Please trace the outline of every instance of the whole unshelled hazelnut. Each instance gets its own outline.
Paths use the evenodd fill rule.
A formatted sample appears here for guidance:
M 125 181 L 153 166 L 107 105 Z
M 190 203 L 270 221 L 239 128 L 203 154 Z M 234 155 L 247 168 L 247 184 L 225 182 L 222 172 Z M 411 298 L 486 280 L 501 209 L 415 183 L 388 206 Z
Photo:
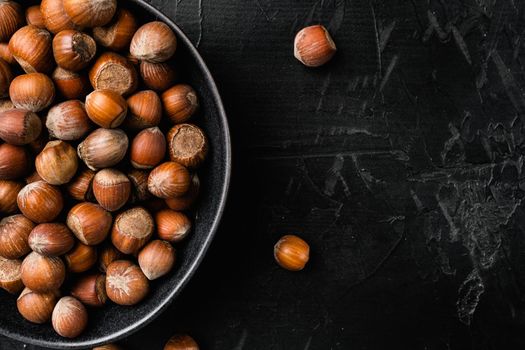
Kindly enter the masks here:
M 145 298 L 149 291 L 149 281 L 138 266 L 129 261 L 123 260 L 117 260 L 110 264 L 107 269 L 106 282 L 106 291 L 110 300 L 120 305 L 135 305 Z
M 129 114 L 124 123 L 127 128 L 135 130 L 140 130 L 156 126 L 160 123 L 162 115 L 162 104 L 159 96 L 154 91 L 146 90 L 137 93 L 131 96 L 127 99 Z
M 87 94 L 91 88 L 89 80 L 86 74 L 78 72 L 72 72 L 64 69 L 60 67 L 57 67 L 52 74 L 52 78 L 56 86 L 56 88 L 61 95 L 68 100 L 83 99 Z
M 71 250 L 74 245 L 75 241 L 72 233 L 67 226 L 61 223 L 44 223 L 36 226 L 31 232 L 28 238 L 29 245 L 33 251 L 45 256 L 59 256 L 64 254 Z
M 51 34 L 47 31 L 31 25 L 28 25 L 18 30 L 11 38 L 9 42 L 9 49 L 13 56 L 27 74 L 37 72 L 49 74 L 53 69 L 54 63 L 52 52 L 52 41 Z
M 30 158 L 28 153 L 23 147 L 10 145 L 11 144 L 0 144 L 0 180 L 11 180 L 23 177 L 29 172 L 30 166 Z
M 161 130 L 157 126 L 140 131 L 135 137 L 132 142 L 130 156 L 131 164 L 138 169 L 150 169 L 156 166 L 163 160 L 166 153 L 166 139 Z
M 126 100 L 117 92 L 110 90 L 96 90 L 88 95 L 85 103 L 86 111 L 90 119 L 96 124 L 104 128 L 115 128 L 121 125 L 125 117 L 126 117 L 128 108 Z
M 21 278 L 25 286 L 30 289 L 37 292 L 47 292 L 59 289 L 61 286 L 65 278 L 65 269 L 64 264 L 60 258 L 56 257 L 46 257 L 36 252 L 32 252 L 23 260 L 21 268 Z
M 152 196 L 148 189 L 147 185 L 149 173 L 148 171 L 134 169 L 127 173 L 127 176 L 130 180 L 132 184 L 132 194 L 131 203 L 135 203 L 144 201 L 151 198 Z
M 9 91 L 9 87 L 13 79 L 13 74 L 11 68 L 6 61 L 4 61 L 1 57 L 0 59 L 0 98 L 7 97 L 8 97 Z
M 20 292 L 24 287 L 23 283 L 21 279 L 21 260 L 14 260 L 6 259 L 0 256 L 0 288 L 6 291 L 11 294 L 16 294 Z
M 63 6 L 63 0 L 42 0 L 40 7 L 45 26 L 48 30 L 54 34 L 56 34 L 61 31 L 71 29 L 78 30 L 81 28 L 74 24 L 71 19 L 66 13 Z
M 17 307 L 20 314 L 28 321 L 38 324 L 42 324 L 51 320 L 51 315 L 59 296 L 58 290 L 41 293 L 35 292 L 28 288 L 25 288 L 17 299 Z
M 14 215 L 4 218 L 0 222 L 0 256 L 9 259 L 17 259 L 22 257 L 31 251 L 31 249 L 28 243 L 28 238 L 35 225 L 28 219 L 22 215 Z
M 106 242 L 99 250 L 98 259 L 99 259 L 98 263 L 98 267 L 100 271 L 105 273 L 107 271 L 107 267 L 114 261 L 122 259 L 124 256 L 124 254 L 114 247 L 110 242 Z
M 97 49 L 95 40 L 90 36 L 79 31 L 69 29 L 57 33 L 52 42 L 53 52 L 56 63 L 64 69 L 71 71 L 79 71 L 86 67 L 95 56 Z
M 176 336 L 172 336 L 166 344 L 163 350 L 199 350 L 199 346 L 198 345 L 194 339 L 188 335 L 174 335 Z
M 123 207 L 127 202 L 131 193 L 131 185 L 130 181 L 125 174 L 115 169 L 108 168 L 99 171 L 95 176 L 93 180 L 93 190 L 94 196 L 99 204 L 105 209 L 109 211 L 115 211 Z
M 21 211 L 26 217 L 34 222 L 39 223 L 52 222 L 60 213 L 63 207 L 63 196 L 58 188 L 43 181 L 37 181 L 27 185 L 19 192 L 17 199 L 18 206 Z
M 274 257 L 277 263 L 283 268 L 292 271 L 299 271 L 303 269 L 308 261 L 310 249 L 308 244 L 302 239 L 294 235 L 285 235 L 274 245 Z
M 177 124 L 169 132 L 167 136 L 170 159 L 175 162 L 181 164 L 190 169 L 197 169 L 204 161 L 208 152 L 208 141 L 202 129 L 192 124 Z
M 73 249 L 63 256 L 68 270 L 74 273 L 81 273 L 89 270 L 96 264 L 97 260 L 97 251 L 96 247 L 87 245 L 77 242 Z
M 36 158 L 35 163 L 36 170 L 43 180 L 53 185 L 60 185 L 68 183 L 73 177 L 75 175 L 78 168 L 78 158 L 75 149 L 68 143 L 60 140 L 48 142 L 43 150 Z
M 46 120 L 46 126 L 49 131 L 49 136 L 62 140 L 69 141 L 78 140 L 88 133 L 92 126 L 90 120 L 87 115 L 84 104 L 80 101 L 76 100 L 70 100 L 56 105 L 49 110 Z
M 195 203 L 199 195 L 200 189 L 200 180 L 197 174 L 193 174 L 192 177 L 190 187 L 187 193 L 179 197 L 169 198 L 165 200 L 166 203 L 169 208 L 176 211 L 182 211 L 191 209 Z
M 22 26 L 24 22 L 24 18 L 22 8 L 17 2 L 13 1 L 4 1 L 0 1 L 0 18 L 2 19 L 0 22 L 0 42 L 8 41 L 11 36 L 16 32 L 18 28 Z
M 25 16 L 27 24 L 29 25 L 33 25 L 39 28 L 44 29 L 46 28 L 45 25 L 40 7 L 39 5 L 34 5 L 29 7 L 28 7 L 25 12 Z
M 101 243 L 107 236 L 111 228 L 112 222 L 112 217 L 110 213 L 102 208 L 101 206 L 93 203 L 85 202 L 75 205 L 69 212 L 67 218 L 67 225 L 79 240 L 86 245 L 95 245 Z
M 125 254 L 135 254 L 148 242 L 153 234 L 154 228 L 154 222 L 152 217 L 147 210 L 141 207 L 134 207 L 136 208 L 129 209 L 119 214 L 115 219 L 111 234 L 111 240 L 114 246 L 120 251 Z
M 95 172 L 89 169 L 82 169 L 79 173 L 66 187 L 67 193 L 74 199 L 78 201 L 84 201 L 93 199 L 92 188 L 92 181 L 95 175 Z
M 17 196 L 20 191 L 24 185 L 20 182 L 5 180 L 0 180 L 0 214 L 13 214 L 18 211 L 18 207 L 16 202 Z
M 190 175 L 187 169 L 183 166 L 175 162 L 166 162 L 153 169 L 148 178 L 148 188 L 151 193 L 156 196 L 163 199 L 176 197 L 186 194 L 190 186 Z
M 96 41 L 101 45 L 113 51 L 120 51 L 128 47 L 137 28 L 138 27 L 137 22 L 133 14 L 128 10 L 120 8 L 112 21 L 107 26 L 101 27 L 97 27 L 93 29 L 93 35 Z
M 161 63 L 170 59 L 175 53 L 177 46 L 177 39 L 174 33 L 168 25 L 159 21 L 155 21 L 143 25 L 138 29 L 132 39 L 130 46 L 130 53 L 139 60 L 145 60 L 154 63 Z
M 16 108 L 23 109 L 34 112 L 39 112 L 51 105 L 55 97 L 55 90 L 53 82 L 47 75 L 40 73 L 31 73 L 18 76 L 12 81 L 9 91 L 11 99 Z
M 52 325 L 54 330 L 63 337 L 70 338 L 74 338 L 81 334 L 87 326 L 88 318 L 87 310 L 82 303 L 73 297 L 67 296 L 61 298 L 56 304 L 52 313 Z
M 63 0 L 63 5 L 67 15 L 71 18 L 72 22 L 82 27 L 88 27 L 92 28 L 106 25 L 111 21 L 117 9 L 117 0 Z
M 12 109 L 0 113 L 0 138 L 7 143 L 18 146 L 29 144 L 38 138 L 42 130 L 42 123 L 39 117 L 35 113 L 21 109 Z
M 160 240 L 155 240 L 148 243 L 140 252 L 138 256 L 138 262 L 141 269 L 145 276 L 150 280 L 154 280 L 163 276 L 170 272 L 175 264 L 176 256 L 176 252 L 172 245 L 168 242 Z
M 155 220 L 157 228 L 157 233 L 160 238 L 166 241 L 174 243 L 182 241 L 189 233 L 191 231 L 192 225 L 191 221 L 188 216 L 183 213 L 179 212 L 169 209 L 165 209 L 160 211 L 155 214 Z
M 8 43 L 0 43 L 0 59 L 4 60 L 7 64 L 14 65 L 16 62 L 11 52 L 10 52 Z M 9 84 L 5 88 L 5 92 L 3 93 L 7 93 L 8 88 Z
M 91 170 L 96 170 L 113 166 L 119 163 L 125 157 L 129 143 L 126 133 L 119 129 L 111 129 L 99 128 L 88 135 L 84 141 L 79 145 L 77 151 L 79 156 Z
M 71 295 L 76 298 L 84 304 L 90 306 L 95 307 L 99 307 L 104 305 L 107 300 L 107 296 L 105 288 L 106 276 L 103 274 L 90 274 L 92 275 L 83 276 L 78 279 L 73 285 L 71 289 Z
M 94 89 L 110 90 L 116 92 L 121 95 L 128 95 L 134 92 L 138 86 L 138 74 L 134 66 L 124 57 L 112 52 L 105 52 L 95 62 L 89 72 L 90 82 Z
M 161 92 L 166 90 L 175 84 L 177 78 L 177 74 L 175 69 L 168 63 L 153 63 L 145 61 L 140 61 L 140 73 L 145 85 L 149 88 L 156 91 Z
M 171 121 L 176 124 L 185 122 L 190 119 L 197 110 L 199 106 L 199 103 L 197 95 L 195 91 L 191 86 L 184 84 L 178 84 L 165 91 L 161 96 L 164 111 Z
M 329 33 L 323 25 L 314 25 L 304 28 L 298 32 L 295 38 L 294 45 L 294 55 L 300 62 L 309 67 L 317 67 L 329 62 L 335 54 L 337 49 Z

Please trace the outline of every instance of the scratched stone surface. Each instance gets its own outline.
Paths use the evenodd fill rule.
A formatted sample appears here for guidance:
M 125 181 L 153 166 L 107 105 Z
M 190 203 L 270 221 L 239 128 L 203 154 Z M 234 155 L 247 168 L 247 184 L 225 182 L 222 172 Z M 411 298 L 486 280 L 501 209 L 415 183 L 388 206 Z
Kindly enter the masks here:
M 128 349 L 160 349 L 173 332 L 190 332 L 205 349 L 229 350 L 388 349 L 522 349 L 525 345 L 525 207 L 525 164 L 525 1 L 511 0 L 151 0 L 153 4 L 175 20 L 198 47 L 217 80 L 228 111 L 234 142 L 234 172 L 230 200 L 222 227 L 202 267 L 180 297 L 164 315 L 143 330 L 121 343 Z M 332 62 L 321 69 L 307 69 L 294 60 L 292 53 L 293 36 L 302 26 L 317 23 L 325 23 L 338 45 L 338 54 Z M 272 258 L 273 244 L 285 233 L 299 234 L 311 244 L 312 260 L 303 273 L 289 273 L 277 267 Z M 1 340 L 2 349 L 24 349 L 24 345 Z

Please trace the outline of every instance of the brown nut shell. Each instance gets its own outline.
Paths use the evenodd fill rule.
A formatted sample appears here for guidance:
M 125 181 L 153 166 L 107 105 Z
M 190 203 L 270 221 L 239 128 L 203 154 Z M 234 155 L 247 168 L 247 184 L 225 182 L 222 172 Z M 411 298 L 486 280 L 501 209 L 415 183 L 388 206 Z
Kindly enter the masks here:
M 294 55 L 300 62 L 309 67 L 318 67 L 328 62 L 335 54 L 337 49 L 330 35 L 324 26 L 320 25 L 314 25 L 302 29 L 297 34 L 294 41 Z
M 56 34 L 64 30 L 72 29 L 74 30 L 78 30 L 81 28 L 74 24 L 71 19 L 66 13 L 63 6 L 63 0 L 42 0 L 40 7 L 45 27 L 54 34 Z
M 95 40 L 90 36 L 79 31 L 68 29 L 70 30 L 64 30 L 56 34 L 52 41 L 53 53 L 56 63 L 64 69 L 71 71 L 79 71 L 88 66 L 90 62 L 94 57 L 97 49 Z
M 134 130 L 140 130 L 156 126 L 160 123 L 162 116 L 162 104 L 159 96 L 154 91 L 148 90 L 138 92 L 127 99 L 129 114 L 124 123 L 125 127 Z
M 52 222 L 60 213 L 63 207 L 63 196 L 58 188 L 43 181 L 38 181 L 26 185 L 20 192 L 17 198 L 18 207 L 25 216 L 34 222 L 39 223 Z
M 0 214 L 15 214 L 18 210 L 17 202 L 16 201 L 18 194 L 24 185 L 20 182 L 5 180 L 0 180 Z
M 41 293 L 35 292 L 28 288 L 25 288 L 17 299 L 17 307 L 20 314 L 27 320 L 33 323 L 39 324 L 43 324 L 51 320 L 52 313 L 55 305 L 58 300 L 59 294 L 57 290 Z
M 9 66 L 7 62 L 0 57 L 0 98 L 8 97 L 9 93 L 9 87 L 13 79 L 13 73 L 10 66 Z
M 115 219 L 111 234 L 111 240 L 114 246 L 120 251 L 125 254 L 136 254 L 150 239 L 153 234 L 154 228 L 154 222 L 152 216 L 143 207 L 135 207 L 119 214 Z
M 84 202 L 76 205 L 69 211 L 67 218 L 67 225 L 79 240 L 86 245 L 96 245 L 102 242 L 108 235 L 112 225 L 112 217 L 110 213 L 102 208 L 100 205 L 88 202 Z
M 17 63 L 10 50 L 9 51 L 9 47 L 8 43 L 0 43 L 0 59 L 4 60 L 7 64 L 13 65 Z M 7 93 L 9 84 L 7 84 L 4 89 L 3 93 L 0 93 L 0 97 L 2 95 L 6 95 Z
M 145 61 L 140 61 L 140 74 L 145 84 L 148 88 L 158 92 L 162 92 L 174 85 L 177 79 L 177 75 L 176 71 L 173 66 L 168 63 L 153 63 Z
M 45 25 L 40 7 L 39 5 L 34 5 L 29 7 L 28 7 L 25 12 L 25 16 L 27 24 L 29 25 L 33 25 L 39 28 L 44 29 L 46 28 Z
M 92 127 L 90 120 L 87 115 L 84 104 L 78 100 L 70 100 L 56 105 L 49 110 L 46 119 L 46 126 L 49 132 L 50 137 L 56 138 L 62 140 L 69 141 L 78 140 L 87 134 Z
M 168 25 L 159 21 L 154 21 L 142 25 L 136 32 L 130 44 L 130 53 L 139 60 L 144 60 L 155 63 L 161 63 L 170 59 L 175 53 L 177 46 L 177 39 L 174 33 Z
M 87 75 L 83 73 L 72 72 L 64 69 L 60 67 L 57 67 L 52 74 L 52 78 L 55 83 L 56 89 L 64 98 L 68 100 L 83 99 L 88 93 L 92 89 Z
M 186 238 L 190 231 L 192 227 L 192 223 L 188 216 L 183 213 L 179 212 L 169 209 L 165 209 L 160 211 L 155 214 L 155 221 L 157 228 L 157 233 L 160 238 L 166 241 L 173 243 L 179 242 Z
M 0 22 L 0 42 L 5 42 L 23 25 L 24 21 L 23 11 L 21 7 L 17 2 L 13 1 L 7 1 L 3 0 L 5 1 L 0 1 L 0 18 L 2 19 Z
M 90 274 L 92 275 L 83 276 L 78 279 L 73 285 L 71 289 L 71 295 L 76 298 L 84 304 L 89 306 L 96 307 L 100 307 L 104 305 L 107 300 L 107 296 L 106 292 L 105 287 L 106 278 L 104 274 Z
M 84 169 L 79 172 L 79 174 L 67 185 L 66 189 L 67 193 L 74 199 L 78 201 L 84 201 L 93 199 L 92 188 L 92 181 L 95 175 L 95 172 L 89 169 Z
M 65 262 L 67 267 L 70 272 L 77 273 L 81 273 L 87 271 L 95 265 L 97 261 L 97 249 L 93 246 L 89 246 L 79 242 L 77 242 L 73 249 L 68 252 L 64 257 Z
M 23 177 L 29 173 L 31 160 L 27 151 L 23 147 L 10 145 L 11 144 L 0 144 L 0 180 L 11 180 Z
M 26 73 L 33 73 L 38 72 L 47 74 L 53 70 L 54 62 L 52 52 L 52 41 L 51 34 L 44 29 L 41 29 L 35 26 L 28 25 L 18 30 L 11 38 L 9 42 L 9 49 L 15 59 L 20 65 Z
M 96 41 L 102 46 L 114 51 L 121 51 L 129 47 L 132 38 L 138 27 L 137 22 L 133 14 L 129 10 L 120 8 L 112 21 L 107 26 L 101 27 L 97 27 L 93 29 L 93 35 Z
M 187 169 L 183 166 L 175 162 L 166 162 L 153 169 L 149 176 L 148 183 L 148 188 L 151 193 L 156 196 L 163 199 L 176 197 L 186 194 L 190 186 L 190 175 Z
M 152 196 L 148 189 L 147 184 L 148 180 L 149 172 L 145 170 L 140 170 L 134 169 L 127 173 L 127 176 L 130 180 L 132 184 L 132 194 L 131 203 L 135 203 L 144 201 L 148 199 L 152 198 Z
M 28 238 L 29 245 L 33 251 L 45 256 L 59 256 L 64 254 L 71 250 L 75 243 L 74 236 L 67 226 L 61 223 L 44 223 L 36 226 L 31 232 Z
M 0 288 L 6 291 L 11 294 L 16 294 L 20 292 L 24 287 L 23 283 L 21 279 L 21 260 L 14 260 L 6 259 L 0 256 Z
M 179 84 L 170 88 L 163 93 L 162 92 L 161 98 L 163 105 L 164 111 L 168 118 L 175 124 L 186 122 L 188 120 L 193 116 L 199 107 L 199 103 L 197 95 L 195 91 L 191 86 L 184 84 Z
M 194 205 L 198 198 L 200 190 L 200 180 L 197 174 L 193 174 L 191 182 L 190 187 L 187 193 L 179 197 L 169 198 L 165 200 L 166 203 L 169 208 L 176 211 L 182 211 L 191 209 Z
M 132 142 L 131 147 L 130 158 L 132 166 L 138 169 L 151 169 L 160 163 L 161 163 L 165 156 L 166 152 L 166 139 L 161 130 L 157 126 L 140 131 L 135 137 Z
M 110 90 L 122 95 L 128 95 L 134 92 L 138 86 L 138 75 L 134 66 L 124 57 L 112 52 L 105 52 L 96 61 L 89 72 L 89 77 L 91 84 L 95 90 Z
M 126 133 L 119 129 L 109 129 L 99 128 L 88 135 L 84 141 L 78 146 L 77 152 L 79 156 L 91 170 L 96 170 L 113 166 L 119 163 L 125 157 L 129 143 Z
M 299 271 L 303 269 L 308 261 L 310 249 L 308 244 L 302 239 L 294 235 L 285 235 L 274 245 L 274 257 L 277 263 L 283 268 L 290 271 Z
M 181 164 L 190 169 L 197 169 L 204 161 L 208 153 L 208 141 L 202 129 L 192 124 L 177 124 L 169 132 L 167 136 L 170 159 L 175 162 Z
M 172 245 L 168 242 L 160 240 L 155 240 L 148 243 L 140 252 L 138 256 L 138 262 L 141 269 L 145 276 L 150 280 L 154 280 L 163 276 L 170 272 L 175 264 L 176 256 L 176 252 Z
M 7 259 L 17 259 L 22 257 L 31 251 L 28 241 L 29 236 L 35 225 L 28 219 L 22 215 L 18 214 L 3 218 L 0 222 L 0 256 Z
M 52 314 L 52 325 L 54 330 L 63 337 L 70 338 L 74 338 L 81 334 L 87 326 L 88 318 L 87 310 L 82 303 L 73 297 L 67 296 L 61 298 L 54 307 Z
M 42 131 L 42 124 L 40 118 L 35 113 L 21 109 L 12 109 L 0 113 L 0 138 L 6 142 L 6 143 L 18 146 L 28 144 L 36 140 Z
M 115 14 L 117 9 L 117 0 L 63 0 L 64 9 L 68 16 L 71 18 L 72 22 L 82 27 L 87 27 L 91 28 L 96 27 L 103 26 L 109 23 Z
M 36 157 L 35 166 L 38 173 L 43 180 L 53 185 L 60 185 L 68 183 L 73 177 L 75 175 L 78 168 L 78 158 L 75 150 L 71 145 L 64 141 L 59 140 L 48 142 L 40 154 Z
M 21 268 L 21 277 L 25 286 L 30 289 L 37 292 L 46 292 L 56 290 L 60 288 L 65 278 L 65 269 L 64 264 L 60 258 L 56 257 L 46 257 L 36 252 L 32 252 L 23 260 Z
M 121 125 L 127 114 L 128 108 L 126 100 L 118 93 L 110 90 L 95 90 L 86 97 L 86 104 L 85 102 L 86 111 L 90 119 L 96 124 L 104 128 L 115 128 Z
M 131 192 L 131 185 L 130 181 L 124 173 L 114 169 L 103 169 L 96 174 L 93 180 L 93 190 L 94 196 L 101 207 L 109 211 L 115 211 L 123 207 L 129 199 Z
M 188 335 L 174 335 L 176 336 L 172 336 L 166 344 L 163 350 L 199 350 L 199 346 L 198 345 L 194 339 Z
M 40 73 L 31 73 L 18 76 L 12 81 L 9 91 L 11 100 L 16 108 L 27 110 L 33 112 L 39 112 L 51 105 L 55 97 L 55 90 L 53 82 L 47 75 Z
M 108 266 L 106 278 L 106 291 L 109 299 L 120 305 L 134 305 L 143 300 L 149 291 L 149 284 L 148 280 L 139 267 L 129 261 L 121 260 L 116 260 Z
M 117 260 L 121 260 L 125 255 L 122 253 L 111 244 L 111 242 L 107 242 L 99 249 L 98 260 L 98 267 L 100 271 L 105 273 L 109 265 L 113 262 Z

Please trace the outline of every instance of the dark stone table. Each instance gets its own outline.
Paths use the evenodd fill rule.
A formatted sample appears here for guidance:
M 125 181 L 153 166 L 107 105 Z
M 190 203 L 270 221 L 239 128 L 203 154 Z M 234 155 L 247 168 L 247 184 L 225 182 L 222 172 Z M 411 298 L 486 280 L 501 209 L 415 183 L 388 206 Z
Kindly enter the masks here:
M 151 2 L 176 20 L 198 46 L 216 78 L 227 108 L 234 141 L 234 172 L 230 199 L 222 227 L 202 267 L 181 296 L 163 316 L 124 342 L 127 349 L 160 349 L 173 332 L 190 332 L 205 349 L 229 350 L 392 349 L 522 349 L 525 345 L 525 212 L 522 203 L 525 193 L 524 153 L 525 149 L 525 1 L 512 0 L 159 0 Z M 339 50 L 334 60 L 321 69 L 306 69 L 293 58 L 293 36 L 302 26 L 320 22 L 330 28 Z M 303 273 L 291 273 L 281 269 L 273 262 L 272 249 L 280 235 L 296 233 L 311 243 L 312 260 Z M 23 345 L 0 340 L 1 349 L 24 349 Z

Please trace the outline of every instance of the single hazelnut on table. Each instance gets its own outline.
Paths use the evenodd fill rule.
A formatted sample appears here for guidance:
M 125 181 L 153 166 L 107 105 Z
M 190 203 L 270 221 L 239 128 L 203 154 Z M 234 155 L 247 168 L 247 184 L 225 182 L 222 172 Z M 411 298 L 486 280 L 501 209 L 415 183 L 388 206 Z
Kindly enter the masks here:
M 30 289 L 37 292 L 46 292 L 55 290 L 60 288 L 65 278 L 65 266 L 61 259 L 57 257 L 46 257 L 36 252 L 32 252 L 24 258 L 21 268 L 21 279 L 25 286 Z
M 74 338 L 81 334 L 87 326 L 88 318 L 87 310 L 82 303 L 73 297 L 69 296 L 61 298 L 54 307 L 52 314 L 52 325 L 54 330 L 63 337 L 70 338 Z
M 0 144 L 0 180 L 13 180 L 27 175 L 30 169 L 30 164 L 31 160 L 29 155 L 25 148 L 19 146 L 15 146 L 8 144 Z
M 95 56 L 97 49 L 95 40 L 90 36 L 79 31 L 69 29 L 57 33 L 52 42 L 53 52 L 54 57 L 57 64 L 64 69 L 72 71 L 78 71 L 88 66 L 90 62 Z
M 17 203 L 20 210 L 26 217 L 34 222 L 39 223 L 52 222 L 60 213 L 63 207 L 63 196 L 58 188 L 43 181 L 37 181 L 27 185 L 19 192 L 17 199 Z
M 163 199 L 181 196 L 187 193 L 190 186 L 191 177 L 187 169 L 178 163 L 174 162 L 166 162 L 153 169 L 148 178 L 148 188 L 151 193 L 156 196 Z
M 92 125 L 86 112 L 84 104 L 78 100 L 70 100 L 56 105 L 49 110 L 46 119 L 46 126 L 49 132 L 49 137 L 60 139 L 60 140 L 71 141 L 80 139 L 90 131 Z
M 132 39 L 130 46 L 130 53 L 139 60 L 143 60 L 155 63 L 161 63 L 170 59 L 175 53 L 177 45 L 177 39 L 174 32 L 172 30 L 167 24 L 159 21 L 155 21 L 143 25 L 137 30 Z
M 107 296 L 105 288 L 106 276 L 103 274 L 90 274 L 92 275 L 82 276 L 76 281 L 71 288 L 71 295 L 76 298 L 84 304 L 90 306 L 95 307 L 99 307 L 104 305 L 107 300 Z
M 175 264 L 176 256 L 176 252 L 172 245 L 168 242 L 160 240 L 155 240 L 148 243 L 140 252 L 138 256 L 138 262 L 141 269 L 145 276 L 150 280 L 154 280 L 163 276 L 170 272 Z
M 66 190 L 69 195 L 74 199 L 78 201 L 85 201 L 93 199 L 92 186 L 92 181 L 95 175 L 95 172 L 89 169 L 82 169 L 77 176 L 70 181 L 67 185 Z
M 23 109 L 33 112 L 39 112 L 51 105 L 55 97 L 55 90 L 53 82 L 47 75 L 40 73 L 30 73 L 21 75 L 20 75 L 13 79 L 9 91 L 11 99 L 16 108 Z
M 295 38 L 294 45 L 294 55 L 300 62 L 309 67 L 318 67 L 328 62 L 336 54 L 336 46 L 329 33 L 323 25 L 314 25 L 304 28 L 298 32 Z
M 121 260 L 125 255 L 122 253 L 113 246 L 111 242 L 107 242 L 99 248 L 98 259 L 98 267 L 101 272 L 105 273 L 109 265 L 113 262 L 117 260 Z
M 128 148 L 129 142 L 128 138 L 125 132 L 119 129 L 111 129 L 99 128 L 88 135 L 83 142 L 79 144 L 77 151 L 78 155 L 91 170 L 96 170 L 113 166 L 117 164 L 124 159 Z
M 84 202 L 76 205 L 69 211 L 67 218 L 67 225 L 79 240 L 86 245 L 96 245 L 102 242 L 108 235 L 112 225 L 112 215 L 107 211 L 103 209 L 100 205 L 88 202 Z
M 8 41 L 11 36 L 23 25 L 24 21 L 23 11 L 21 6 L 17 2 L 13 1 L 0 1 L 0 17 L 2 20 L 0 23 L 0 42 Z
M 290 271 L 299 271 L 303 269 L 308 261 L 310 249 L 308 244 L 302 239 L 294 235 L 285 235 L 274 245 L 274 257 L 277 263 L 283 268 Z
M 96 124 L 104 128 L 115 128 L 121 125 L 127 114 L 128 108 L 126 100 L 118 93 L 110 90 L 95 90 L 86 97 L 86 104 L 85 102 L 86 111 L 90 119 Z
M 93 180 L 93 194 L 99 204 L 108 211 L 115 211 L 123 207 L 127 202 L 131 193 L 131 185 L 130 181 L 125 174 L 115 169 L 108 168 L 99 171 L 95 176 Z
M 176 336 L 172 336 L 166 344 L 164 348 L 164 350 L 199 350 L 199 346 L 198 345 L 194 339 L 188 335 L 174 335 Z
M 26 21 L 28 25 L 33 25 L 39 28 L 44 29 L 45 29 L 45 25 L 40 7 L 39 5 L 33 5 L 35 6 L 31 6 L 26 9 L 25 14 Z
M 14 260 L 6 259 L 0 256 L 0 288 L 6 291 L 11 294 L 16 294 L 20 292 L 24 287 L 23 283 L 21 279 L 21 260 Z
M 9 93 L 9 87 L 14 76 L 13 75 L 11 68 L 6 61 L 1 58 L 0 59 L 0 97 L 8 97 Z
M 166 152 L 166 139 L 161 130 L 157 126 L 140 131 L 135 137 L 132 142 L 130 156 L 131 164 L 138 169 L 151 169 L 160 163 L 161 163 L 165 156 Z
M 63 255 L 72 249 L 75 243 L 74 236 L 67 226 L 61 223 L 44 223 L 36 226 L 31 232 L 28 238 L 29 245 L 33 251 L 45 256 L 49 256 L 50 257 Z
M 111 240 L 114 246 L 120 251 L 125 254 L 135 254 L 149 241 L 153 234 L 154 228 L 154 222 L 152 217 L 147 210 L 141 207 L 134 207 L 136 208 L 129 209 L 116 216 L 111 233 Z
M 28 241 L 29 236 L 35 225 L 28 219 L 22 215 L 18 214 L 3 218 L 0 222 L 0 256 L 7 259 L 17 259 L 22 257 L 31 251 Z
M 55 290 L 41 293 L 33 291 L 29 288 L 25 288 L 17 299 L 17 308 L 20 314 L 27 320 L 33 323 L 42 324 L 51 320 L 51 315 L 59 297 L 59 291 Z
M 21 109 L 12 109 L 0 113 L 0 138 L 7 143 L 18 146 L 29 144 L 37 139 L 42 131 L 42 124 L 40 118 L 33 112 Z
M 79 242 L 77 242 L 73 249 L 66 254 L 64 256 L 65 263 L 69 271 L 75 273 L 81 273 L 89 270 L 96 264 L 97 260 L 97 249 L 93 246 L 89 246 Z
M 40 8 L 45 26 L 51 33 L 56 34 L 61 31 L 71 29 L 78 30 L 81 28 L 73 23 L 70 18 L 66 13 L 63 6 L 63 0 L 42 0 Z
M 35 26 L 29 25 L 24 27 L 23 27 L 13 34 L 9 42 L 9 49 L 15 59 L 20 65 L 26 73 L 33 73 L 37 72 L 49 74 L 52 70 L 54 65 L 54 61 L 52 53 L 52 40 L 51 35 L 47 30 L 39 28 Z
M 117 0 L 63 0 L 63 5 L 67 15 L 71 18 L 72 22 L 82 27 L 87 27 L 91 28 L 96 27 L 103 26 L 109 23 L 115 14 L 117 9 Z
M 78 168 L 78 158 L 75 149 L 65 141 L 58 140 L 48 142 L 40 154 L 36 157 L 35 166 L 38 173 L 45 181 L 53 185 L 60 185 L 68 183 L 73 177 L 75 175 Z
M 163 93 L 162 92 L 161 98 L 163 105 L 164 111 L 168 118 L 175 124 L 186 122 L 188 120 L 193 116 L 199 107 L 199 103 L 197 95 L 194 89 L 190 86 L 186 84 L 179 84 L 170 88 Z
M 13 65 L 17 62 L 16 61 L 13 56 L 9 49 L 8 43 L 0 43 L 0 59 L 4 60 L 7 64 Z M 9 84 L 6 85 L 5 88 L 4 94 L 7 94 L 7 92 Z
M 144 201 L 148 199 L 153 198 L 147 187 L 149 172 L 145 170 L 140 170 L 134 169 L 127 173 L 127 177 L 131 180 L 132 188 L 131 203 L 135 203 Z
M 0 214 L 13 214 L 18 211 L 18 207 L 16 201 L 18 194 L 24 185 L 20 182 L 5 180 L 0 180 Z
M 138 74 L 134 66 L 124 57 L 112 52 L 105 52 L 96 60 L 89 72 L 89 77 L 91 84 L 95 90 L 110 90 L 122 95 L 128 95 L 134 92 L 138 86 Z
M 177 77 L 176 71 L 173 66 L 168 63 L 153 63 L 145 61 L 140 61 L 140 74 L 143 80 L 145 85 L 150 89 L 155 91 L 162 92 L 166 90 L 175 84 Z
M 124 122 L 125 127 L 134 130 L 140 130 L 156 126 L 160 123 L 162 116 L 162 104 L 159 96 L 154 91 L 148 90 L 135 93 L 127 99 L 129 115 Z
M 149 291 L 149 281 L 138 266 L 129 261 L 123 260 L 117 260 L 110 264 L 107 269 L 106 280 L 106 291 L 109 299 L 120 305 L 134 305 L 143 300 Z
M 200 180 L 197 174 L 193 174 L 191 180 L 190 187 L 187 193 L 179 197 L 169 198 L 165 200 L 166 203 L 169 208 L 176 211 L 182 211 L 191 209 L 195 203 L 199 195 L 200 189 Z
M 126 49 L 129 45 L 132 39 L 132 38 L 138 27 L 137 22 L 133 14 L 129 10 L 121 8 L 110 23 L 103 27 L 97 27 L 93 29 L 93 35 L 96 41 L 101 45 L 113 51 L 120 51 Z
M 177 124 L 169 132 L 167 136 L 170 159 L 175 162 L 181 164 L 190 169 L 196 169 L 203 163 L 206 158 L 208 151 L 208 141 L 202 129 L 192 124 Z
M 157 228 L 157 233 L 160 238 L 166 241 L 173 243 L 180 242 L 188 235 L 191 230 L 192 226 L 191 220 L 183 213 L 179 212 L 169 209 L 165 209 L 160 211 L 155 214 L 155 221 Z
M 87 74 L 79 72 L 74 72 L 66 70 L 60 67 L 57 67 L 51 76 L 58 92 L 66 99 L 71 100 L 79 99 L 83 99 L 91 89 L 91 86 Z

